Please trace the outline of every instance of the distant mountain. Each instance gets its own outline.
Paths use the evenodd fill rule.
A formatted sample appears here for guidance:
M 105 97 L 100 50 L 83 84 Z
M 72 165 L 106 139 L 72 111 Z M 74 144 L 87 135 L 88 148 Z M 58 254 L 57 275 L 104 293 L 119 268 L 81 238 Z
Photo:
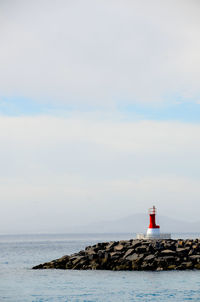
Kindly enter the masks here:
M 104 221 L 81 226 L 74 227 L 73 229 L 70 229 L 70 232 L 91 233 L 129 233 L 131 232 L 136 233 L 145 232 L 148 227 L 149 220 L 147 214 L 136 214 L 116 220 L 110 221 Z M 189 222 L 173 219 L 169 217 L 159 215 L 157 220 L 157 224 L 159 224 L 161 228 L 161 232 L 172 232 L 179 233 L 196 232 L 200 232 L 200 221 L 196 222 Z

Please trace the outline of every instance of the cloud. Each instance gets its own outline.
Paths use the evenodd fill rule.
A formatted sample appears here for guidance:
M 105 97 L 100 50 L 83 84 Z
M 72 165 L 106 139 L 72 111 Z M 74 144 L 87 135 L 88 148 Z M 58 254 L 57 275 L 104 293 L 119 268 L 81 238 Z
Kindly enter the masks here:
M 1 151 L 0 166 L 1 212 L 0 227 L 2 232 L 36 232 L 67 231 L 67 227 L 107 219 L 113 219 L 128 215 L 132 213 L 143 212 L 155 202 L 160 212 L 173 217 L 180 217 L 191 220 L 198 220 L 199 204 L 199 160 L 200 144 L 198 139 L 200 129 L 200 125 L 171 122 L 161 122 L 145 121 L 131 122 L 102 120 L 97 117 L 85 118 L 75 115 L 69 118 L 59 118 L 47 116 L 27 117 L 0 117 L 0 139 Z
M 0 138 L 1 152 L 0 163 L 1 211 L 0 226 L 1 232 L 26 231 L 67 231 L 67 227 L 105 219 L 118 218 L 133 213 L 145 211 L 155 201 L 161 212 L 174 217 L 178 215 L 186 219 L 198 219 L 199 199 L 199 156 L 200 146 L 199 139 L 200 125 L 193 122 L 199 120 L 197 105 L 199 104 L 200 52 L 199 32 L 200 28 L 199 9 L 199 1 L 193 0 L 162 1 L 154 0 L 97 1 L 89 0 L 84 1 L 44 0 L 28 1 L 20 0 L 15 3 L 9 0 L 0 2 L 0 33 L 1 37 L 0 60 L 0 111 L 5 116 L 0 116 Z M 177 119 L 178 113 L 183 121 L 193 121 L 191 124 L 171 121 Z M 6 115 L 18 115 L 18 117 L 6 117 Z
M 1 22 L 0 77 L 0 85 L 1 97 L 18 96 L 32 98 L 40 102 L 64 103 L 70 106 L 93 106 L 114 107 L 120 104 L 134 103 L 139 102 L 150 103 L 173 102 L 179 100 L 199 100 L 200 58 L 199 60 L 200 44 L 198 37 L 200 28 L 199 12 L 199 2 L 195 0 L 187 1 L 183 0 L 173 1 L 144 0 L 140 1 L 94 1 L 90 0 L 82 1 L 45 1 L 25 1 L 21 0 L 16 3 L 12 1 L 1 1 L 0 18 Z

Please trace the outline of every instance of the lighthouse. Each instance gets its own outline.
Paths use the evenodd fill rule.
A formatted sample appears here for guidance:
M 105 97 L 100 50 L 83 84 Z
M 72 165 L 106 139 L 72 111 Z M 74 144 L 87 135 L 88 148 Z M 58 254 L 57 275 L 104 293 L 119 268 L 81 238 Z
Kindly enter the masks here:
M 148 212 L 149 216 L 149 226 L 147 230 L 146 234 L 137 234 L 137 239 L 171 239 L 171 234 L 169 233 L 160 233 L 160 226 L 156 224 L 156 207 L 154 206 L 151 208 L 150 208 Z
M 149 226 L 147 232 L 147 237 L 152 238 L 159 238 L 160 236 L 160 226 L 158 225 L 156 225 L 156 209 L 154 205 L 153 207 L 149 209 L 149 215 L 150 221 Z

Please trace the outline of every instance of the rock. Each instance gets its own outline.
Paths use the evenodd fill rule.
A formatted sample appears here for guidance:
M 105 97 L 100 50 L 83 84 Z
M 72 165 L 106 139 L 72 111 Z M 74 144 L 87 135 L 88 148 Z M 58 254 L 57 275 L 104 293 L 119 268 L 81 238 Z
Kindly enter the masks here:
M 43 269 L 44 267 L 44 265 L 42 264 L 40 264 L 35 266 L 31 269 Z
M 92 270 L 96 270 L 100 268 L 100 265 L 97 263 L 92 263 L 91 268 Z
M 186 262 L 184 262 L 183 261 L 182 266 L 184 266 L 185 269 L 192 269 L 193 267 L 193 263 L 190 261 Z
M 141 245 L 141 240 L 133 240 L 131 246 L 131 248 L 135 249 L 136 248 Z
M 188 256 L 194 255 L 195 254 L 195 250 L 194 250 L 191 248 L 188 253 Z
M 118 245 L 114 247 L 115 252 L 116 251 L 120 251 L 124 250 L 124 245 L 120 244 L 118 244 Z
M 190 249 L 189 247 L 184 247 L 186 248 L 177 248 L 176 251 L 178 254 L 179 255 L 187 255 Z
M 147 247 L 144 245 L 140 246 L 139 246 L 134 250 L 138 253 L 142 253 L 147 252 Z
M 132 248 L 130 249 L 128 249 L 124 256 L 124 258 L 125 258 L 133 254 L 134 253 L 134 249 Z
M 200 255 L 191 255 L 193 256 L 189 256 L 189 258 L 192 262 L 199 263 L 200 261 Z
M 135 254 L 128 257 L 129 258 L 130 257 L 132 262 L 134 262 L 136 264 L 141 264 L 142 263 L 145 256 L 146 255 L 142 254 L 137 255 L 139 254 Z
M 114 246 L 118 244 L 118 242 L 111 242 L 107 244 L 106 247 L 107 250 L 111 250 L 115 247 Z
M 177 245 L 177 247 L 184 247 L 184 241 L 182 240 L 178 240 Z
M 144 262 L 150 262 L 154 261 L 155 257 L 154 255 L 149 255 L 144 258 Z
M 163 243 L 159 241 L 156 241 L 152 244 L 155 250 L 159 251 L 164 249 L 164 244 Z
M 77 253 L 75 253 L 69 256 L 67 255 L 55 260 L 34 266 L 33 269 L 62 269 L 85 270 L 97 270 L 101 269 L 112 270 L 157 270 L 157 271 L 164 270 L 173 270 L 200 269 L 200 240 L 189 240 L 191 239 L 183 240 L 136 240 L 132 239 L 130 240 L 126 240 L 98 243 L 92 246 L 89 246 Z
M 98 257 L 100 258 L 104 258 L 105 254 L 105 251 L 103 250 L 99 250 L 97 253 Z M 108 254 L 108 253 L 107 252 L 107 254 Z
M 168 249 L 166 250 L 161 251 L 161 254 L 164 255 L 176 255 L 176 252 Z
M 126 256 L 126 260 L 133 261 L 137 261 L 141 260 L 142 257 L 143 259 L 144 255 L 139 255 L 135 253 L 134 254 L 127 257 Z
M 88 256 L 89 260 L 93 260 L 98 258 L 98 255 L 95 253 L 92 253 L 88 254 Z
M 157 264 L 157 266 L 161 266 L 165 268 L 172 264 L 175 264 L 176 260 L 176 258 L 172 256 L 164 256 L 156 258 L 154 260 Z
M 115 259 L 120 258 L 121 254 L 118 252 L 111 252 L 110 255 L 111 259 Z
M 101 259 L 101 266 L 105 268 L 106 268 L 106 267 L 108 263 L 108 258 L 105 258 Z
M 174 265 L 170 265 L 166 268 L 169 270 L 175 270 L 176 269 L 176 265 L 172 264 Z
M 159 271 L 163 271 L 165 269 L 162 267 L 157 267 L 157 269 L 155 270 Z
M 121 245 L 127 245 L 129 242 L 125 240 L 120 240 L 119 243 Z
M 141 268 L 141 270 L 149 270 L 153 271 L 156 270 L 157 267 L 152 263 L 144 263 L 146 262 L 142 263 Z
M 106 245 L 108 243 L 103 242 L 102 243 L 98 243 L 94 246 L 99 250 L 100 249 L 103 249 Z
M 176 268 L 177 270 L 181 270 L 192 269 L 193 267 L 193 266 L 192 262 L 183 262 L 178 266 Z
M 79 262 L 84 259 L 84 256 L 80 256 L 78 257 L 74 260 L 73 260 L 72 264 L 73 262 L 73 265 L 75 265 Z
M 140 265 L 136 262 L 132 262 L 132 267 L 131 265 L 132 270 L 140 270 Z
M 127 264 L 123 264 L 116 266 L 116 269 L 114 270 L 129 270 L 130 268 L 131 267 Z
M 185 243 L 185 247 L 191 247 L 193 243 L 193 240 L 186 240 Z

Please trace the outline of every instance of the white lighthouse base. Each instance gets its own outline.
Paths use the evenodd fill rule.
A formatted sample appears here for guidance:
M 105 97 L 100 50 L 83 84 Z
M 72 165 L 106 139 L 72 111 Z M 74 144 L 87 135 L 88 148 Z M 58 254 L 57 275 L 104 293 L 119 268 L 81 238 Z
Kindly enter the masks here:
M 137 234 L 137 239 L 171 239 L 171 234 L 169 233 L 160 233 L 160 229 L 159 228 L 154 229 L 148 228 L 147 233 L 145 234 Z
M 149 238 L 159 238 L 160 236 L 160 228 L 148 228 L 146 236 Z

